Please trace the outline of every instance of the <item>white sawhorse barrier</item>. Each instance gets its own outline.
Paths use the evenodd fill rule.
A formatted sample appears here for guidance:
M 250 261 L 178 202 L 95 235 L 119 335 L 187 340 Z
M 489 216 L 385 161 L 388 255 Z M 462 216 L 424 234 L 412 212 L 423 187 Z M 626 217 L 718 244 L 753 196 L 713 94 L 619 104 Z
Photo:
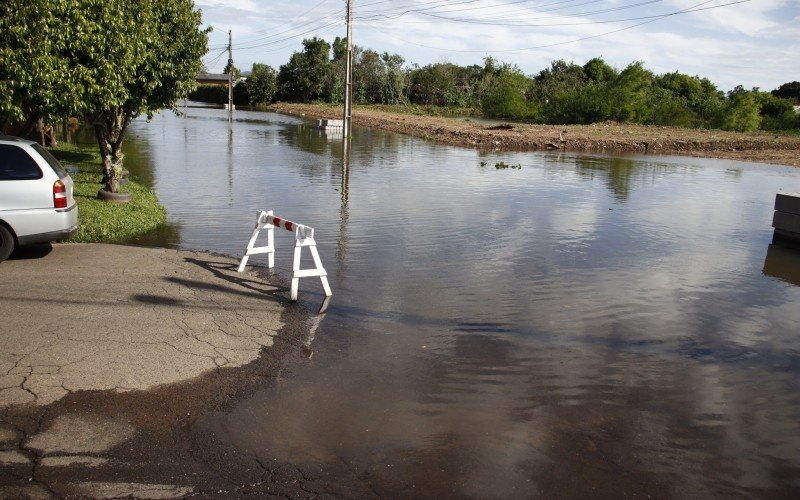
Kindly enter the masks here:
M 238 272 L 243 272 L 251 255 L 268 253 L 268 267 L 273 269 L 275 248 L 274 241 L 274 228 L 279 227 L 294 232 L 296 240 L 294 254 L 292 279 L 290 296 L 293 301 L 297 300 L 298 291 L 300 278 L 313 277 L 319 277 L 327 297 L 331 297 L 332 293 L 327 278 L 327 273 L 323 266 L 315 244 L 313 228 L 273 216 L 273 211 L 257 211 L 258 219 L 253 233 L 250 239 L 245 253 L 238 268 Z M 310 251 L 316 268 L 300 270 L 301 251 L 303 247 L 308 247 Z M 255 243 L 260 233 L 263 229 L 267 229 L 267 247 L 255 247 Z

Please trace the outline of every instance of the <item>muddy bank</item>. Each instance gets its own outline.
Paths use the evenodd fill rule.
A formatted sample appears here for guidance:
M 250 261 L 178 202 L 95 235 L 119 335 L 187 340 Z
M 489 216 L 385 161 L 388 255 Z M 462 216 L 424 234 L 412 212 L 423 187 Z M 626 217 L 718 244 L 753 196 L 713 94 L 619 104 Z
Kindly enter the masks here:
M 800 166 L 800 136 L 790 136 L 764 132 L 746 133 L 627 124 L 610 122 L 587 125 L 557 125 L 507 124 L 491 125 L 451 118 L 393 113 L 356 105 L 353 114 L 353 124 L 415 136 L 451 145 L 489 150 L 538 151 L 558 151 L 622 153 L 671 154 L 741 160 L 796 166 Z M 341 119 L 341 108 L 322 105 L 289 104 L 280 103 L 269 107 L 272 111 L 314 118 Z

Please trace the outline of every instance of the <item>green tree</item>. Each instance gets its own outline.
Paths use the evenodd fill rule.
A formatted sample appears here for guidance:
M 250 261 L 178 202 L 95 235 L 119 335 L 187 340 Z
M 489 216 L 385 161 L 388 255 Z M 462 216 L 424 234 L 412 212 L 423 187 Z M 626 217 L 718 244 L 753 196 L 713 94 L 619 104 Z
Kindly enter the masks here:
M 196 85 L 195 78 L 202 66 L 201 58 L 207 51 L 207 30 L 201 29 L 201 15 L 199 10 L 195 10 L 193 0 L 174 0 L 167 2 L 156 0 L 139 0 L 135 2 L 120 2 L 130 8 L 113 12 L 120 17 L 131 32 L 125 44 L 143 49 L 138 58 L 123 61 L 113 60 L 104 61 L 107 65 L 131 72 L 131 77 L 123 82 L 123 92 L 110 98 L 98 98 L 91 102 L 89 116 L 94 127 L 103 162 L 105 191 L 118 192 L 122 169 L 122 159 L 121 146 L 125 129 L 133 118 L 142 114 L 150 116 L 161 109 L 174 108 L 179 99 L 186 96 Z M 104 9 L 112 9 L 107 2 L 102 4 Z
M 691 76 L 677 72 L 671 72 L 656 77 L 655 84 L 683 100 L 686 106 L 695 115 L 690 126 L 699 126 L 712 127 L 720 125 L 727 104 L 724 93 L 718 90 L 710 80 L 696 76 Z
M 767 130 L 780 130 L 800 128 L 800 116 L 794 112 L 793 100 L 779 97 L 773 93 L 763 92 L 754 92 L 755 96 L 760 106 L 761 123 L 760 128 Z
M 586 78 L 591 81 L 598 82 L 606 82 L 613 81 L 617 76 L 617 71 L 606 63 L 603 59 L 598 57 L 590 60 L 583 66 L 583 71 Z
M 328 82 L 326 86 L 326 92 L 328 95 L 328 102 L 336 104 L 340 104 L 344 102 L 345 84 L 346 59 L 347 47 L 346 38 L 336 37 L 332 45 L 332 60 L 328 68 Z M 361 47 L 353 46 L 353 59 L 357 60 L 361 51 Z
M 103 162 L 105 190 L 117 193 L 122 169 L 121 145 L 125 129 L 133 117 L 171 107 L 193 87 L 207 43 L 206 32 L 199 29 L 200 15 L 191 0 L 160 2 L 156 0 L 109 0 L 102 2 L 91 0 L 10 0 L 0 5 L 0 114 L 5 122 L 22 121 L 22 132 L 40 117 L 46 120 L 72 115 L 83 116 L 94 126 Z
M 406 100 L 407 72 L 403 67 L 405 61 L 399 54 L 391 54 L 385 52 L 380 56 L 385 68 L 386 76 L 383 92 L 383 97 L 382 101 L 387 104 L 403 104 Z
M 438 63 L 414 68 L 410 73 L 410 82 L 409 97 L 410 101 L 416 104 L 445 106 L 447 103 L 447 90 L 456 86 L 456 81 L 454 73 L 450 70 L 452 65 L 444 63 Z
M 0 3 L 0 126 L 18 135 L 27 135 L 38 118 L 47 121 L 72 115 L 85 116 L 99 102 L 115 105 L 122 104 L 125 94 L 125 83 L 134 77 L 134 62 L 144 57 L 145 45 L 135 38 L 136 24 L 129 21 L 133 15 L 131 2 L 122 0 L 110 0 L 104 3 L 75 0 L 8 0 Z
M 470 107 L 481 105 L 476 90 L 482 76 L 482 69 L 478 66 L 463 67 L 450 63 L 439 63 L 420 67 L 414 67 L 408 74 L 409 83 L 408 92 L 411 103 L 419 104 L 445 106 Z
M 507 64 L 497 65 L 493 59 L 486 59 L 484 69 L 487 79 L 487 88 L 482 99 L 481 108 L 485 116 L 491 117 L 517 119 L 521 120 L 535 118 L 538 111 L 526 100 L 526 94 L 531 82 L 518 67 Z
M 616 109 L 614 105 L 614 97 L 609 83 L 591 80 L 574 89 L 566 89 L 560 92 L 546 103 L 544 118 L 548 123 L 559 124 L 588 124 L 616 118 Z
M 691 127 L 697 125 L 697 118 L 687 104 L 685 99 L 675 93 L 656 85 L 652 85 L 647 90 L 644 100 L 644 105 L 650 109 L 648 119 L 641 123 L 656 125 L 664 125 L 684 127 Z
M 730 101 L 725 112 L 722 126 L 725 130 L 744 131 L 754 131 L 758 129 L 761 123 L 760 109 L 761 107 L 755 92 L 743 90 L 741 85 L 729 93 L 729 97 Z
M 346 56 L 347 48 L 347 42 L 346 38 L 339 37 L 337 36 L 334 41 L 332 45 L 333 57 L 333 62 L 343 61 Z
M 366 104 L 369 103 L 383 103 L 382 92 L 385 87 L 387 80 L 386 69 L 381 58 L 380 54 L 373 50 L 368 49 L 362 51 L 354 62 L 353 69 L 353 98 L 356 103 Z
M 557 60 L 552 62 L 550 67 L 543 70 L 534 76 L 532 85 L 528 92 L 531 98 L 545 103 L 549 101 L 563 93 L 571 92 L 582 87 L 586 79 L 583 68 L 573 63 L 568 63 L 563 60 Z
M 245 86 L 248 96 L 250 104 L 267 104 L 271 103 L 277 91 L 277 73 L 273 68 L 267 65 L 259 63 L 254 63 L 250 74 L 247 78 Z
M 637 61 L 630 64 L 620 73 L 612 85 L 612 97 L 616 107 L 615 120 L 622 122 L 648 123 L 652 116 L 652 110 L 649 105 L 651 101 L 648 95 L 654 80 L 653 73 L 645 69 L 642 62 Z
M 791 100 L 796 104 L 800 104 L 800 82 L 796 81 L 785 83 L 778 88 L 771 92 L 777 97 Z
M 307 102 L 304 100 L 306 93 L 301 84 L 301 75 L 304 59 L 304 55 L 300 52 L 294 52 L 287 63 L 279 67 L 278 78 L 277 77 L 279 99 L 291 102 Z
M 293 54 L 287 64 L 280 66 L 278 74 L 278 83 L 280 98 L 288 101 L 309 103 L 318 100 L 327 101 L 331 99 L 335 87 L 333 79 L 333 64 L 329 57 L 331 46 L 323 39 L 314 37 L 303 41 L 304 50 Z
M 233 78 L 234 82 L 242 77 L 240 69 L 233 64 L 232 65 L 229 61 L 224 68 L 223 71 L 224 74 L 228 74 L 231 70 L 231 66 L 232 68 L 233 74 Z

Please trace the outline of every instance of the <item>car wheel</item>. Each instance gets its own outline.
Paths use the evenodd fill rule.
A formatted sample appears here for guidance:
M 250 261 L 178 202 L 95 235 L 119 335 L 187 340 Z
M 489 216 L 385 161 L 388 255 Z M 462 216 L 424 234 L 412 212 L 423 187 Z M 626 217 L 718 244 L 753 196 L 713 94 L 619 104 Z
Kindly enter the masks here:
M 15 242 L 14 237 L 10 230 L 4 226 L 5 225 L 0 224 L 0 261 L 6 260 L 11 254 L 14 250 L 15 246 Z

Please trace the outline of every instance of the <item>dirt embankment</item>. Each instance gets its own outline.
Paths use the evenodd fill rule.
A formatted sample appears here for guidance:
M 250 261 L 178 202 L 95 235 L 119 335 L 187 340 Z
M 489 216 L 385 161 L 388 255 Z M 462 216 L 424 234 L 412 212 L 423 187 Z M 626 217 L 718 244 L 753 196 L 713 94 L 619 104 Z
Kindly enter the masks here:
M 354 125 L 373 127 L 423 138 L 447 144 L 489 150 L 524 150 L 543 151 L 554 150 L 590 152 L 668 154 L 721 158 L 796 166 L 800 167 L 800 137 L 763 132 L 747 133 L 628 124 L 610 122 L 587 125 L 544 125 L 509 123 L 490 124 L 453 118 L 395 113 L 360 106 L 354 107 L 353 120 Z M 315 118 L 341 119 L 341 108 L 322 105 L 290 104 L 279 103 L 270 107 L 272 111 Z

